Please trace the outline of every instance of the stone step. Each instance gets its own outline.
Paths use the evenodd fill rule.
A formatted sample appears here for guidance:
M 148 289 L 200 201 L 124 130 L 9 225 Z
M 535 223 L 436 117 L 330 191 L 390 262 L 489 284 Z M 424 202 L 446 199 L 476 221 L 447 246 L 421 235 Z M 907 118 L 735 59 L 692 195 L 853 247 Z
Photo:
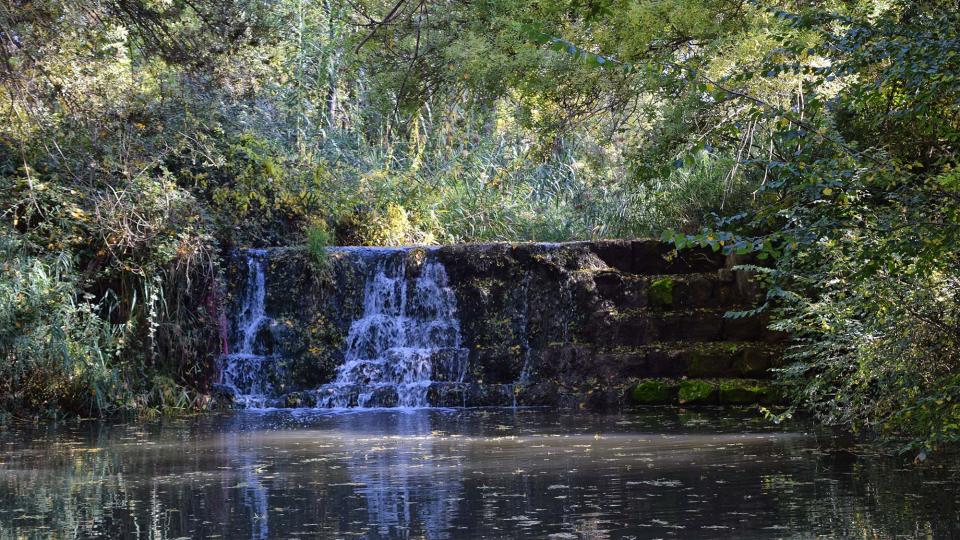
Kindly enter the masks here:
M 517 393 L 522 391 L 523 387 L 516 384 L 490 384 L 438 382 L 430 385 L 427 396 L 430 405 L 437 407 L 509 407 L 517 404 Z
M 581 267 L 592 256 L 610 267 L 622 272 L 645 275 L 658 274 L 678 274 L 715 271 L 726 266 L 726 258 L 722 253 L 702 248 L 691 248 L 678 251 L 671 244 L 651 239 L 641 240 L 609 240 L 554 243 L 539 243 L 535 242 L 467 244 L 441 246 L 435 252 L 441 261 L 446 264 L 452 277 L 463 275 L 490 275 L 505 260 L 513 260 L 530 269 L 548 260 L 572 270 Z
M 767 378 L 771 377 L 770 368 L 781 365 L 782 345 L 758 342 L 733 342 L 691 343 L 661 342 L 634 347 L 604 348 L 578 344 L 556 344 L 547 348 L 543 354 L 531 367 L 532 380 L 544 380 L 577 381 L 592 377 L 602 384 L 619 384 L 628 379 L 656 377 L 694 377 Z
M 770 319 L 764 315 L 742 318 L 726 318 L 727 308 L 702 308 L 685 310 L 655 311 L 641 309 L 618 312 L 596 314 L 580 333 L 579 340 L 600 345 L 615 344 L 622 346 L 638 346 L 661 342 L 708 342 L 731 341 L 757 341 L 778 342 L 784 339 L 783 335 L 766 329 Z
M 776 404 L 782 401 L 782 396 L 770 379 L 722 376 L 706 378 L 685 378 L 670 376 L 651 377 L 624 377 L 616 381 L 594 382 L 586 389 L 581 384 L 541 381 L 531 385 L 517 383 L 495 384 L 448 382 L 432 382 L 427 389 L 427 400 L 430 407 L 495 407 L 546 406 L 572 408 L 604 409 L 633 405 L 733 405 Z M 315 408 L 323 401 L 319 391 L 290 392 L 258 405 L 280 408 Z M 385 387 L 382 395 L 369 402 L 368 406 L 389 407 L 396 406 L 395 389 Z
M 658 274 L 646 275 L 626 274 L 612 270 L 602 270 L 593 273 L 592 278 L 600 298 L 621 310 L 628 309 L 646 309 L 660 311 L 699 308 L 747 309 L 757 304 L 758 299 L 755 292 L 745 289 L 738 281 L 735 273 L 727 270 L 686 274 Z
M 724 268 L 726 264 L 726 257 L 721 253 L 703 248 L 692 248 L 676 251 L 672 245 L 656 240 L 606 241 L 586 243 L 593 252 L 609 266 L 622 272 L 644 275 L 697 273 L 714 271 Z
M 518 404 L 514 397 L 525 388 L 521 385 L 511 384 L 487 384 L 452 382 L 430 382 L 427 391 L 427 399 L 430 406 L 435 407 L 510 407 Z M 397 388 L 392 385 L 384 385 L 377 387 L 368 387 L 352 386 L 334 389 L 329 386 L 313 391 L 292 392 L 264 400 L 263 404 L 257 405 L 281 408 L 313 408 L 322 407 L 325 397 L 331 392 L 336 391 L 345 392 L 350 396 L 348 400 L 351 406 L 356 407 L 360 392 L 370 393 L 367 407 L 395 407 L 398 401 Z
M 756 405 L 761 404 L 768 405 L 783 403 L 783 393 L 769 381 L 752 379 L 664 379 L 659 378 L 640 380 L 628 390 L 627 401 L 633 405 Z

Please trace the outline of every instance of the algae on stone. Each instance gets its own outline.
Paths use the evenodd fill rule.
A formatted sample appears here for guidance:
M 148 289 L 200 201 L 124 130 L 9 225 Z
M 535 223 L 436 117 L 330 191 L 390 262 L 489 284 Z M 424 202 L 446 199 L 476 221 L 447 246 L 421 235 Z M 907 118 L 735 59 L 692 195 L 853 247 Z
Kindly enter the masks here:
M 717 392 L 717 386 L 713 383 L 709 381 L 700 379 L 684 379 L 679 385 L 678 396 L 680 404 L 707 404 L 716 402 Z
M 657 379 L 650 379 L 637 383 L 630 391 L 630 398 L 634 403 L 641 404 L 666 404 L 675 402 L 678 391 L 678 385 L 669 380 Z
M 673 299 L 674 279 L 670 277 L 655 279 L 651 284 L 648 293 L 649 304 L 654 307 L 658 307 L 667 308 L 673 306 Z
M 768 386 L 756 380 L 727 379 L 719 382 L 719 399 L 721 404 L 741 405 L 756 404 L 763 403 L 768 392 Z

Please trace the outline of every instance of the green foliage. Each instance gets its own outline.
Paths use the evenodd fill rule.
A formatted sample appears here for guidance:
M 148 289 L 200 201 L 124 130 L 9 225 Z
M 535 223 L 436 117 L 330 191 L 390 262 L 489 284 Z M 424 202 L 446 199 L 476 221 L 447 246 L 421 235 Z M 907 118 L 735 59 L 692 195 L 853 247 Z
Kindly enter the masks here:
M 814 299 L 798 299 L 780 308 L 781 318 L 776 327 L 799 336 L 789 355 L 792 363 L 780 373 L 793 398 L 828 422 L 891 435 L 906 435 L 912 438 L 911 446 L 935 448 L 944 443 L 958 441 L 960 413 L 956 368 L 960 346 L 955 330 L 960 322 L 960 299 L 956 293 L 960 277 L 960 268 L 954 267 L 949 273 L 939 272 L 918 276 L 905 267 L 894 275 L 884 274 L 856 279 L 839 279 L 836 266 L 829 265 L 820 273 L 808 273 L 810 277 L 820 282 L 823 289 Z M 849 262 L 842 254 L 829 250 Z
M 90 295 L 78 296 L 75 276 L 69 256 L 63 253 L 48 260 L 27 256 L 10 232 L 0 238 L 0 254 L 3 260 L 0 283 L 0 404 L 6 411 L 29 410 L 65 410 L 86 416 L 108 412 L 116 405 L 114 399 L 123 391 L 123 380 L 110 364 L 122 342 L 122 330 L 99 317 L 101 306 L 91 303 Z
M 8 409 L 66 408 L 82 414 L 202 405 L 223 336 L 218 253 L 233 246 L 305 243 L 322 267 L 327 244 L 416 244 L 500 240 L 559 240 L 658 235 L 681 246 L 696 244 L 756 258 L 752 269 L 768 283 L 766 303 L 732 317 L 771 311 L 778 328 L 794 334 L 793 363 L 781 373 L 795 402 L 833 423 L 900 436 L 929 447 L 957 439 L 958 281 L 960 277 L 960 176 L 958 166 L 960 82 L 960 20 L 949 2 L 817 3 L 803 6 L 723 0 L 484 2 L 196 2 L 34 2 L 0 12 L 0 24 L 11 37 L 0 62 L 0 217 L 8 245 L 3 279 L 4 354 L 12 386 L 2 391 Z M 669 302 L 669 283 L 651 286 L 652 302 Z
M 755 210 L 718 220 L 716 225 L 695 234 L 672 232 L 664 236 L 680 245 L 699 244 L 732 253 L 754 253 L 759 260 L 774 260 L 772 268 L 755 267 L 768 283 L 767 302 L 760 308 L 772 310 L 776 327 L 796 337 L 789 356 L 793 362 L 780 373 L 796 405 L 813 411 L 826 422 L 909 440 L 908 447 L 932 448 L 958 440 L 957 370 L 960 365 L 957 282 L 960 277 L 960 198 L 952 188 L 960 134 L 956 112 L 960 93 L 957 14 L 936 4 L 895 3 L 877 13 L 832 13 L 814 8 L 799 14 L 775 13 L 784 23 L 779 46 L 757 70 L 740 73 L 721 83 L 732 100 L 743 97 L 737 85 L 758 77 L 796 80 L 795 106 L 787 108 L 750 96 L 747 118 L 758 118 L 770 126 L 769 153 L 747 160 L 757 175 L 764 175 Z

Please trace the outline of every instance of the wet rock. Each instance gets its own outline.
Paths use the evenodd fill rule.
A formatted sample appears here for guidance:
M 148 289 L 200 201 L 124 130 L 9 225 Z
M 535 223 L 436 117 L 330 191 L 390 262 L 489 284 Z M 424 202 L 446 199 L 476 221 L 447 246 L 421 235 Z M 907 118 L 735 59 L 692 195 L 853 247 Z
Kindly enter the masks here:
M 317 405 L 316 395 L 310 392 L 291 392 L 293 393 L 286 394 L 283 399 L 283 406 L 287 408 L 313 408 Z
M 737 344 L 719 344 L 718 346 L 693 348 L 686 353 L 686 360 L 687 366 L 686 373 L 687 377 L 703 378 L 732 376 L 735 370 L 733 366 L 740 353 Z
M 558 390 L 558 386 L 555 382 L 543 381 L 521 387 L 516 390 L 517 400 L 517 404 L 523 406 L 543 406 L 556 407 L 560 405 L 560 401 L 561 395 Z
M 679 385 L 671 381 L 658 379 L 651 379 L 639 383 L 630 389 L 630 400 L 636 404 L 668 404 L 676 402 L 678 398 Z
M 630 273 L 634 272 L 634 253 L 633 242 L 628 240 L 616 240 L 614 241 L 596 242 L 591 244 L 592 251 L 607 265 L 621 272 Z
M 269 341 L 270 345 L 267 354 L 272 355 L 279 355 L 289 357 L 301 354 L 306 350 L 306 344 L 302 338 L 302 334 L 296 330 L 294 321 L 288 319 L 280 321 L 274 320 L 269 324 L 265 326 L 269 334 Z
M 502 407 L 513 406 L 515 403 L 514 384 L 471 384 L 467 386 L 467 394 L 466 399 L 469 406 L 495 406 Z
M 414 279 L 419 275 L 426 257 L 426 250 L 423 248 L 414 248 L 409 251 L 406 256 L 405 267 L 406 277 L 409 279 Z
M 469 351 L 469 362 L 474 368 L 471 379 L 474 382 L 483 383 L 504 384 L 516 382 L 521 376 L 525 361 L 525 351 L 519 344 L 511 347 L 477 347 Z
M 395 407 L 399 401 L 399 397 L 397 391 L 397 387 L 393 386 L 383 386 L 374 389 L 365 405 L 368 407 Z
M 466 398 L 467 394 L 467 384 L 461 383 L 434 383 L 429 386 L 427 394 L 428 403 L 432 406 L 437 407 L 455 407 L 466 406 L 467 402 Z
M 755 317 L 733 318 L 724 319 L 723 324 L 723 338 L 729 341 L 762 341 L 767 332 L 766 328 L 768 321 L 765 316 L 757 316 Z
M 741 348 L 741 353 L 733 362 L 732 367 L 736 375 L 748 377 L 763 377 L 769 375 L 769 369 L 773 366 L 774 360 L 782 354 L 778 348 L 766 346 L 747 346 Z
M 640 240 L 632 242 L 633 273 L 642 274 L 672 274 L 706 272 L 713 272 L 725 267 L 726 260 L 722 254 L 713 252 L 709 249 L 695 248 L 678 251 L 674 249 L 672 245 L 653 240 Z
M 232 388 L 223 384 L 215 383 L 211 385 L 211 396 L 219 406 L 226 408 L 232 407 L 234 403 L 236 395 L 236 391 Z
M 646 349 L 644 370 L 629 374 L 630 376 L 643 377 L 678 377 L 686 375 L 688 370 L 686 357 L 687 351 L 683 349 L 669 348 L 662 346 L 654 346 Z

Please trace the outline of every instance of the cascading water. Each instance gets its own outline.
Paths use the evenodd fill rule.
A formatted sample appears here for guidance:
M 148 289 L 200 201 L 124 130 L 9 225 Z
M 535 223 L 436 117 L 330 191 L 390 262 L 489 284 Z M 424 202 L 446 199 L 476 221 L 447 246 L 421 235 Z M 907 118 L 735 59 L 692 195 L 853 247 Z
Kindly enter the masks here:
M 322 408 L 377 407 L 428 407 L 428 389 L 435 382 L 461 382 L 465 374 L 468 350 L 462 348 L 459 322 L 456 316 L 456 300 L 443 265 L 428 255 L 412 278 L 408 276 L 407 250 L 371 250 L 364 255 L 370 268 L 364 292 L 364 306 L 362 316 L 352 323 L 347 337 L 344 363 L 338 368 L 335 381 L 320 388 L 317 393 L 317 406 Z
M 266 253 L 262 250 L 249 250 L 246 256 L 248 269 L 247 282 L 244 293 L 244 297 L 238 324 L 241 340 L 239 353 L 251 354 L 257 333 L 265 318 L 265 275 Z
M 271 322 L 265 311 L 265 301 L 266 291 L 265 276 L 269 253 L 265 250 L 252 249 L 243 252 L 247 268 L 247 274 L 242 296 L 242 301 L 231 346 L 232 351 L 221 359 L 222 366 L 220 383 L 233 392 L 235 402 L 243 407 L 260 408 L 272 405 L 278 397 L 278 391 L 282 390 L 283 367 L 277 356 L 265 354 L 259 345 L 257 337 L 265 326 Z
M 414 252 L 404 248 L 331 248 L 352 258 L 366 273 L 362 314 L 350 326 L 345 344 L 343 364 L 337 369 L 335 380 L 309 393 L 316 397 L 316 406 L 322 408 L 429 407 L 428 393 L 433 383 L 461 383 L 465 377 L 468 350 L 462 347 L 455 295 L 450 287 L 444 266 L 427 252 Z M 265 250 L 247 250 L 238 254 L 246 264 L 246 278 L 239 296 L 241 303 L 234 320 L 230 352 L 221 358 L 220 384 L 232 393 L 236 404 L 249 408 L 282 406 L 286 402 L 284 393 L 299 386 L 295 381 L 289 381 L 285 366 L 288 359 L 275 353 L 273 334 L 277 323 L 266 313 L 265 303 L 267 288 L 266 277 L 269 252 Z M 408 258 L 416 259 L 423 257 L 408 266 Z

